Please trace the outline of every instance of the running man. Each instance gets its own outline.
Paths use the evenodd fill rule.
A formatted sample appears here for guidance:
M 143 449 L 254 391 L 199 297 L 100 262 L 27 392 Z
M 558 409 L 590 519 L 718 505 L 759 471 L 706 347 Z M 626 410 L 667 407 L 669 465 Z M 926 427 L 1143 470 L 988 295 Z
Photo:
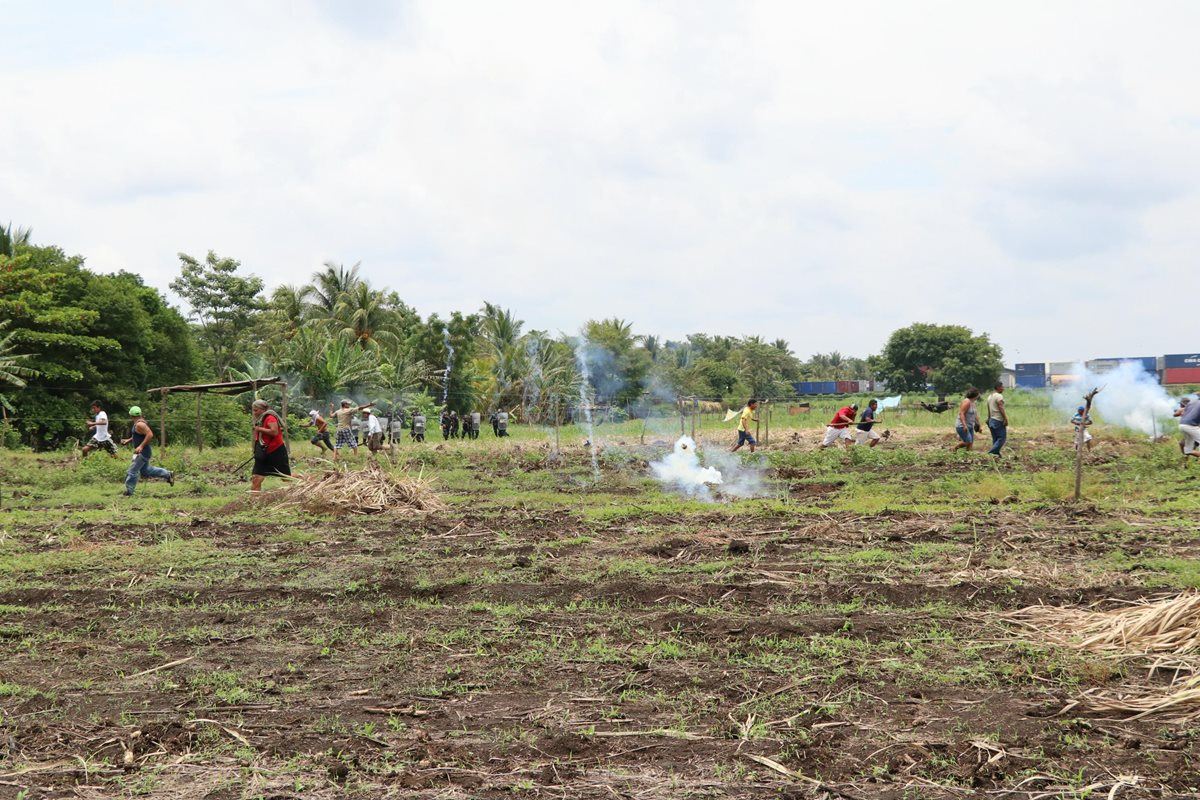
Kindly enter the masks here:
M 759 421 L 756 412 L 759 402 L 754 398 L 750 398 L 740 415 L 737 430 L 737 440 L 730 452 L 735 452 L 745 444 L 749 444 L 750 452 L 754 453 L 757 444 L 756 440 L 749 430 L 749 423 Z
M 93 449 L 105 449 L 113 459 L 117 457 L 117 447 L 109 432 L 108 418 L 100 401 L 96 400 L 91 405 L 91 411 L 94 416 L 94 421 L 89 421 L 87 424 L 92 433 L 91 438 L 82 450 L 82 456 L 86 457 Z
M 133 458 L 127 474 L 123 496 L 133 496 L 139 478 L 164 478 L 170 486 L 174 486 L 174 476 L 172 472 L 160 467 L 149 464 L 153 454 L 151 444 L 154 433 L 142 415 L 140 407 L 134 406 L 129 409 L 129 414 L 132 419 L 131 437 L 123 440 L 122 444 L 133 444 Z
M 856 443 L 861 445 L 869 442 L 869 446 L 873 448 L 878 445 L 882 437 L 878 432 L 873 431 L 873 427 L 876 422 L 876 415 L 879 402 L 875 399 L 871 399 L 863 412 L 859 423 L 857 424 Z
M 974 442 L 975 434 L 981 430 L 978 420 L 977 401 L 979 390 L 971 386 L 966 392 L 963 399 L 960 403 L 956 420 L 955 430 L 960 440 L 956 445 L 954 450 L 962 449 L 971 450 Z
M 301 423 L 300 427 L 315 427 L 315 434 L 310 438 L 310 443 L 318 447 L 322 453 L 327 449 L 334 454 L 336 461 L 336 451 L 330 437 L 327 422 L 316 409 L 309 410 L 309 422 Z
M 339 409 L 335 410 L 331 403 L 330 411 L 336 422 L 336 442 L 334 456 L 334 461 L 338 460 L 338 450 L 348 446 L 357 456 L 357 444 L 353 424 L 356 413 L 374 406 L 374 402 L 355 407 L 350 399 L 342 399 Z
M 853 442 L 852 437 L 849 431 L 849 426 L 854 423 L 858 410 L 858 404 L 851 404 L 838 410 L 827 427 L 819 449 L 825 449 L 841 440 L 847 449 Z
M 1077 451 L 1080 443 L 1079 432 L 1079 428 L 1083 428 L 1082 434 L 1083 442 L 1089 452 L 1092 448 L 1093 435 L 1086 429 L 1094 423 L 1089 415 L 1085 416 L 1086 406 L 1079 406 L 1075 415 L 1071 418 L 1071 422 L 1075 428 L 1074 446 Z

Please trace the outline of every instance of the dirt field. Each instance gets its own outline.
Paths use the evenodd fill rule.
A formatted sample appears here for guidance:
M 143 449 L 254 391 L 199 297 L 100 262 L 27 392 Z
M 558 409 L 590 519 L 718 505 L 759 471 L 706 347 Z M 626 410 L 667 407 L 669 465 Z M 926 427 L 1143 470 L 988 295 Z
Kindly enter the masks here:
M 1118 442 L 1089 456 L 1089 498 L 1077 506 L 1057 496 L 1069 478 L 1061 435 L 1032 440 L 999 467 L 980 454 L 960 460 L 945 453 L 945 436 L 930 434 L 869 451 L 812 453 L 811 442 L 778 448 L 762 461 L 769 497 L 708 504 L 674 498 L 648 479 L 645 464 L 663 445 L 605 449 L 601 482 L 593 484 L 581 450 L 550 464 L 541 445 L 450 444 L 400 452 L 399 465 L 433 476 L 452 510 L 442 514 L 313 518 L 243 501 L 246 484 L 227 471 L 244 453 L 178 455 L 179 483 L 143 485 L 132 502 L 117 497 L 121 462 L 25 456 L 5 467 L 1 541 L 0 797 L 304 798 L 363 797 L 497 798 L 970 797 L 1197 797 L 1196 726 L 1180 717 L 1058 713 L 1088 689 L 1167 683 L 1170 675 L 1146 676 L 1138 661 L 1086 654 L 1036 641 L 999 618 L 1000 613 L 1039 603 L 1073 606 L 1176 594 L 1200 583 L 1193 475 L 1178 468 L 1174 445 Z

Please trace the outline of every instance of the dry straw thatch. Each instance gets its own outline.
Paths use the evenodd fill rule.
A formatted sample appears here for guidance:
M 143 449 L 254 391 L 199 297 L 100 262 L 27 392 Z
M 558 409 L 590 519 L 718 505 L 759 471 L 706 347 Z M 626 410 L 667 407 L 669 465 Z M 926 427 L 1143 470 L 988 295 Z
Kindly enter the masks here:
M 389 512 L 426 512 L 444 509 L 445 505 L 427 480 L 420 476 L 394 476 L 386 472 L 372 460 L 362 470 L 330 470 L 298 476 L 283 489 L 271 494 L 271 506 L 277 508 L 301 508 L 310 513 L 343 515 L 350 514 L 373 514 Z
M 1007 620 L 1034 630 L 1044 640 L 1083 651 L 1121 655 L 1187 655 L 1200 652 L 1200 593 L 1187 593 L 1158 601 L 1141 601 L 1127 606 L 1104 611 L 1044 606 L 1029 607 L 1004 616 Z
M 1069 702 L 1060 713 L 1078 709 L 1089 713 L 1122 715 L 1132 719 L 1169 716 L 1169 722 L 1186 722 L 1200 716 L 1200 594 L 1191 592 L 1155 601 L 1143 601 L 1105 611 L 1039 606 L 1030 607 L 1004 616 L 1006 620 L 1036 633 L 1038 638 L 1060 646 L 1116 658 L 1145 660 L 1151 681 L 1160 672 L 1172 672 L 1170 683 L 1157 682 L 1111 689 L 1091 689 Z

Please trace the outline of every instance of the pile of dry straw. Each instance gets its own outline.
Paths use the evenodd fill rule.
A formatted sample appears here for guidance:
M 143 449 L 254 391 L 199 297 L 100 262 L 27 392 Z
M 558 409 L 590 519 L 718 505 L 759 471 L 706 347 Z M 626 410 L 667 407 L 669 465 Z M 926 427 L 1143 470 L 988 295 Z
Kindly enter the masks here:
M 317 514 L 374 514 L 388 512 L 426 512 L 444 509 L 445 505 L 433 489 L 429 481 L 420 476 L 397 477 L 385 472 L 376 462 L 372 461 L 362 470 L 333 470 L 297 476 L 282 489 L 270 495 L 271 506 L 277 508 L 301 508 L 307 512 Z
M 1200 717 L 1200 593 L 1192 592 L 1156 601 L 1142 601 L 1105 611 L 1034 606 L 1004 616 L 1006 620 L 1034 632 L 1037 637 L 1057 645 L 1116 658 L 1142 660 L 1148 668 L 1148 683 L 1114 690 L 1096 689 L 1087 691 L 1066 706 L 1064 712 L 1077 708 L 1090 712 L 1129 715 L 1138 718 L 1154 715 L 1173 714 L 1173 721 L 1184 722 Z M 1171 678 L 1165 683 L 1155 674 L 1169 672 Z

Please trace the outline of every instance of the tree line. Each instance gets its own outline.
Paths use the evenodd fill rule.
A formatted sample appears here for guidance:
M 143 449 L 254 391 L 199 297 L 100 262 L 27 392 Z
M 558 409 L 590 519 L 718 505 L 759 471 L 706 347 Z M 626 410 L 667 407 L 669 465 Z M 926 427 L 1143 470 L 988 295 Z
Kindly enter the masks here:
M 96 398 L 116 409 L 144 400 L 147 387 L 286 376 L 296 404 L 318 407 L 341 395 L 377 400 L 382 407 L 469 410 L 505 409 L 520 419 L 539 421 L 568 417 L 581 403 L 637 414 L 653 403 L 691 397 L 739 403 L 749 396 L 788 398 L 799 381 L 885 378 L 899 390 L 923 388 L 930 383 L 949 389 L 999 373 L 1000 348 L 963 327 L 918 325 L 896 332 L 880 355 L 862 359 L 831 352 L 800 360 L 787 341 L 695 333 L 676 341 L 634 331 L 632 324 L 617 318 L 588 320 L 577 334 L 531 329 L 510 310 L 488 302 L 475 312 L 421 316 L 393 289 L 375 286 L 361 274 L 361 264 L 325 263 L 306 283 L 279 286 L 267 295 L 262 278 L 244 270 L 239 260 L 209 252 L 203 259 L 179 253 L 179 274 L 169 286 L 188 306 L 182 313 L 134 273 L 97 274 L 86 269 L 83 257 L 32 243 L 29 230 L 0 229 L 0 420 L 6 436 L 38 447 L 51 446 L 78 432 L 81 409 Z

